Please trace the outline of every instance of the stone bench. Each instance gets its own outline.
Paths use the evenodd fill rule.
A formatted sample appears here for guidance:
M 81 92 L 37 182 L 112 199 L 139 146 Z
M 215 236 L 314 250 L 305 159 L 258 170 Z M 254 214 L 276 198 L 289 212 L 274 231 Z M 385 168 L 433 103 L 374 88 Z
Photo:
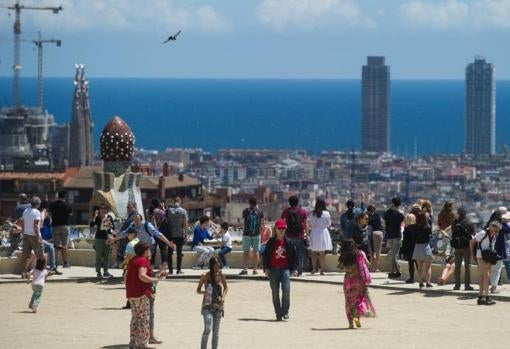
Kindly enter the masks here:
M 76 266 L 95 267 L 95 251 L 91 249 L 69 249 L 69 261 L 71 266 Z M 19 252 L 17 257 L 0 257 L 0 274 L 15 274 L 21 272 L 20 254 Z M 227 255 L 226 258 L 231 268 L 242 268 L 242 263 L 243 251 L 233 251 Z M 190 251 L 189 247 L 183 251 L 183 257 L 182 266 L 184 269 L 191 268 L 197 259 L 197 253 Z M 337 271 L 338 259 L 337 255 L 328 254 L 326 257 L 326 264 L 324 268 L 324 272 L 332 272 Z M 386 255 L 382 255 L 380 270 L 387 270 L 387 260 Z M 176 255 L 174 252 L 173 263 L 174 269 L 176 265 Z M 159 249 L 157 254 L 156 263 L 159 264 Z M 114 257 L 112 255 L 111 262 L 112 266 L 114 262 Z
M 437 283 L 441 277 L 444 265 L 440 263 L 432 263 L 432 272 L 431 283 Z M 408 266 L 408 261 L 399 261 L 400 270 L 402 274 L 401 279 L 406 281 L 409 277 Z M 471 284 L 478 284 L 479 280 L 478 275 L 478 270 L 477 265 L 471 265 L 470 271 L 471 279 Z M 508 280 L 504 266 L 501 275 L 501 279 L 503 283 L 508 283 Z M 461 285 L 463 288 L 464 282 L 464 276 L 465 274 L 464 265 L 461 268 Z M 448 281 L 449 285 L 454 283 L 454 275 L 452 275 Z M 415 281 L 417 278 L 417 269 L 415 272 Z

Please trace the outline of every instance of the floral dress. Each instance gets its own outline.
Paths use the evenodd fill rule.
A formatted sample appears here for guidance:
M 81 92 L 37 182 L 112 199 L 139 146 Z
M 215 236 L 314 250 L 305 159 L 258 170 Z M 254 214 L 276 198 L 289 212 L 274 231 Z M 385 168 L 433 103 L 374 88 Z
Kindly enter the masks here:
M 356 259 L 357 263 L 346 269 L 343 288 L 345 297 L 345 308 L 347 317 L 349 321 L 362 316 L 369 317 L 375 317 L 376 313 L 375 308 L 370 299 L 367 286 L 371 283 L 371 277 L 364 252 L 360 251 Z

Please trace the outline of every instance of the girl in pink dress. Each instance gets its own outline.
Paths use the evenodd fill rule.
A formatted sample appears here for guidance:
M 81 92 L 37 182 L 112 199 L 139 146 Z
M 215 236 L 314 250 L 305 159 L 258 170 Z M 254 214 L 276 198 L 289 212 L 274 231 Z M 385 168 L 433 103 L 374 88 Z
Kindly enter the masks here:
M 375 308 L 370 299 L 367 286 L 371 283 L 371 276 L 368 267 L 369 263 L 363 251 L 358 249 L 352 240 L 347 240 L 342 243 L 341 250 L 341 254 L 339 260 L 345 271 L 343 288 L 345 297 L 345 309 L 350 329 L 355 329 L 354 325 L 359 328 L 361 325 L 360 317 L 375 317 L 376 313 Z

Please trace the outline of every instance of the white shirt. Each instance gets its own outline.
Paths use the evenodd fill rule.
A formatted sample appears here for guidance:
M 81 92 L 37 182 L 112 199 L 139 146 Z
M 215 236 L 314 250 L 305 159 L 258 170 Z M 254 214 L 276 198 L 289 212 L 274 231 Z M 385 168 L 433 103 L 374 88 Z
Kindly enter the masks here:
M 313 213 L 313 211 L 310 215 L 310 220 L 312 233 L 314 232 L 318 232 L 322 233 L 323 232 L 331 226 L 331 217 L 329 212 L 327 211 L 323 211 L 321 217 L 316 217 Z
M 230 234 L 228 231 L 224 233 L 221 238 L 222 246 L 223 246 L 227 247 L 232 248 L 232 239 Z
M 34 236 L 36 235 L 34 231 L 34 221 L 37 220 L 41 223 L 41 213 L 38 209 L 34 208 L 27 208 L 23 213 L 23 221 L 24 227 L 23 234 L 25 235 Z
M 495 250 L 496 237 L 495 235 L 492 239 L 492 243 L 491 245 L 490 240 L 488 234 L 485 230 L 482 230 L 475 235 L 475 240 L 480 243 L 481 241 L 481 246 L 477 246 L 476 252 L 476 256 L 477 258 L 481 258 L 482 257 L 481 252 L 481 250 L 491 250 L 489 249 Z M 487 237 L 485 237 L 486 235 L 487 233 Z
M 35 285 L 44 286 L 47 274 L 48 273 L 46 269 L 45 269 L 42 271 L 41 271 L 37 269 L 33 269 L 33 278 L 32 285 Z

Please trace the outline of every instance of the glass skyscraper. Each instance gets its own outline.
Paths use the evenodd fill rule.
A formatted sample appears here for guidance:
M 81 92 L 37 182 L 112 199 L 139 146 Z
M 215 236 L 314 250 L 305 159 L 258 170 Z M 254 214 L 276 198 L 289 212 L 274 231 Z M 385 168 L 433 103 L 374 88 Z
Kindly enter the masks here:
M 390 86 L 390 67 L 385 64 L 385 57 L 375 56 L 369 56 L 367 59 L 367 65 L 364 65 L 362 69 L 362 151 L 385 152 L 389 151 L 390 145 L 389 112 Z
M 496 103 L 495 70 L 494 65 L 489 63 L 482 57 L 476 57 L 474 62 L 468 65 L 466 71 L 466 103 L 465 118 L 466 124 L 465 135 L 465 150 L 467 154 L 478 155 L 492 155 L 496 153 Z

